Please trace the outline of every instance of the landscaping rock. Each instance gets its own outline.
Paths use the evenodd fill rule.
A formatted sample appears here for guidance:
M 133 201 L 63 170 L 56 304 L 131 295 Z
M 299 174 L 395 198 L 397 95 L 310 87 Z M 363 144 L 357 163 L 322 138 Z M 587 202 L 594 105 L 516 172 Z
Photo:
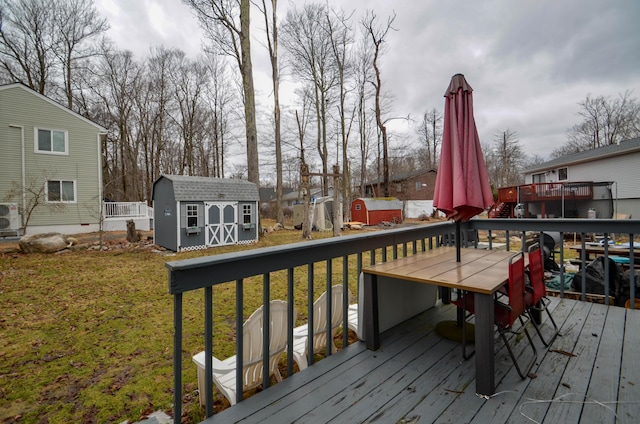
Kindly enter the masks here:
M 57 233 L 47 233 L 43 234 L 27 235 L 20 238 L 19 245 L 20 249 L 25 253 L 54 253 L 65 249 L 68 247 L 68 243 L 64 235 Z

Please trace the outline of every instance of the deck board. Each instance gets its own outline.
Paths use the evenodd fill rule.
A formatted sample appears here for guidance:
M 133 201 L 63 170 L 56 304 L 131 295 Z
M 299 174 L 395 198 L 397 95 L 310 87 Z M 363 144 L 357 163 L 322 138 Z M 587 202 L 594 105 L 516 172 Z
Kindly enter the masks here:
M 455 308 L 450 305 L 439 305 L 382 334 L 382 347 L 376 351 L 367 350 L 362 343 L 356 343 L 271 387 L 207 419 L 204 423 L 279 423 L 288 422 L 311 423 L 411 423 L 480 423 L 583 422 L 634 423 L 640 415 L 640 311 L 552 297 L 551 311 L 561 331 L 549 351 L 544 347 L 532 327 L 530 332 L 538 349 L 538 359 L 533 369 L 536 378 L 520 379 L 501 340 L 496 340 L 496 395 L 486 400 L 475 395 L 475 360 L 462 361 L 460 344 L 437 336 L 434 325 L 440 320 L 455 319 Z M 515 345 L 516 355 L 531 355 L 525 339 Z M 594 404 L 582 404 L 585 396 L 601 401 L 612 409 Z M 543 329 L 550 325 L 543 321 Z

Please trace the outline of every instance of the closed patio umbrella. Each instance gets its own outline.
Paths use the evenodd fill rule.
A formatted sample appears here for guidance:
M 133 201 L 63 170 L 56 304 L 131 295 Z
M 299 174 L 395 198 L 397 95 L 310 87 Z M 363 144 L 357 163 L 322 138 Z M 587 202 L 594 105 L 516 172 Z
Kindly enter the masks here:
M 452 78 L 445 94 L 445 101 L 444 124 L 439 166 L 437 172 L 433 203 L 436 208 L 445 213 L 448 219 L 453 219 L 456 223 L 456 238 L 457 260 L 460 261 L 460 222 L 468 220 L 480 213 L 494 203 L 474 118 L 472 89 L 462 74 L 456 74 Z

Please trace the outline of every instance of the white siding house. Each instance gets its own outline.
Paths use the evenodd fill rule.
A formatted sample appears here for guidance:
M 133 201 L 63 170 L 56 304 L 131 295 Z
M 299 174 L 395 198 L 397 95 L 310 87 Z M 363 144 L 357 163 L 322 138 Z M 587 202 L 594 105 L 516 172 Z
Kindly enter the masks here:
M 568 155 L 549 161 L 525 170 L 525 184 L 539 183 L 606 182 L 610 182 L 611 192 L 613 199 L 613 214 L 629 215 L 634 218 L 640 218 L 640 138 L 635 138 L 616 144 Z M 599 200 L 596 193 L 594 190 L 594 199 Z

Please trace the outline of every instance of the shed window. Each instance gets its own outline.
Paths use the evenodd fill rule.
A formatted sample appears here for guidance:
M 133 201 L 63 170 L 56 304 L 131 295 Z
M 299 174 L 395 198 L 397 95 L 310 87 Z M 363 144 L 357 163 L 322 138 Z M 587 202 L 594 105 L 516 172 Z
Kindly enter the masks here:
M 244 204 L 242 208 L 243 219 L 243 223 L 246 224 L 252 223 L 252 205 L 250 204 Z
M 187 204 L 186 207 L 187 227 L 197 227 L 198 225 L 198 205 L 196 204 Z
M 568 168 L 565 167 L 563 168 L 558 169 L 558 179 L 559 181 L 563 181 L 568 179 Z
M 46 184 L 46 194 L 47 202 L 64 203 L 75 203 L 76 199 L 76 192 L 75 181 L 52 180 L 48 180 Z
M 362 210 L 361 209 L 361 206 L 363 205 L 360 204 L 356 204 L 355 206 L 355 210 L 358 211 Z
M 68 154 L 68 139 L 66 131 L 44 129 L 36 128 L 36 152 L 41 153 L 64 154 Z

